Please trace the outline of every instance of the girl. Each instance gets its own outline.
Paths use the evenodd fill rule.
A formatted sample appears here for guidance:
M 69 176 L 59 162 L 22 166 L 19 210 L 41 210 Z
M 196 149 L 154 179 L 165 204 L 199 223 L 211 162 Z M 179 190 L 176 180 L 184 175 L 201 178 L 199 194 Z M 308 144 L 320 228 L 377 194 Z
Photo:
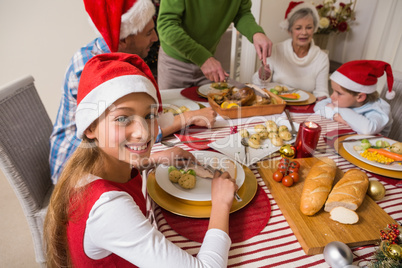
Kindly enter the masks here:
M 229 213 L 237 186 L 227 172 L 220 175 L 216 174 L 212 184 L 212 208 L 209 227 L 198 255 L 194 257 L 174 245 L 152 226 L 145 216 L 146 210 L 145 199 L 141 191 L 142 185 L 141 170 L 163 158 L 172 160 L 177 157 L 195 160 L 192 154 L 178 148 L 160 153 L 156 156 L 150 156 L 158 125 L 154 120 L 158 112 L 158 107 L 161 103 L 156 83 L 148 67 L 138 56 L 124 53 L 108 53 L 93 57 L 84 67 L 77 95 L 78 106 L 76 114 L 77 134 L 83 141 L 66 166 L 51 198 L 45 222 L 44 232 L 47 249 L 48 267 L 195 267 L 212 266 L 226 267 L 231 242 L 228 233 L 228 225 Z

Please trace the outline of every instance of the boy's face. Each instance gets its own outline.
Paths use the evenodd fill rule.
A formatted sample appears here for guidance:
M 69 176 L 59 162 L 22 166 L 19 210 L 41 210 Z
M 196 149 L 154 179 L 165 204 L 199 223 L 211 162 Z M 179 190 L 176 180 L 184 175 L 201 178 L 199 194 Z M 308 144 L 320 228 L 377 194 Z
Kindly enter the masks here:
M 358 101 L 361 93 L 360 94 L 355 96 L 345 91 L 340 85 L 335 82 L 331 80 L 331 86 L 333 90 L 333 92 L 331 96 L 332 103 L 336 106 L 340 108 L 352 108 L 361 106 L 361 102 Z
M 115 173 L 117 173 L 129 164 L 135 167 L 140 168 L 143 162 L 148 160 L 158 131 L 158 126 L 156 119 L 158 111 L 153 98 L 149 95 L 145 93 L 131 93 L 115 101 L 110 108 L 98 118 L 98 123 L 95 127 L 87 129 L 85 133 L 88 138 L 97 140 L 100 148 L 109 156 L 109 160 L 113 163 L 113 168 L 116 169 Z

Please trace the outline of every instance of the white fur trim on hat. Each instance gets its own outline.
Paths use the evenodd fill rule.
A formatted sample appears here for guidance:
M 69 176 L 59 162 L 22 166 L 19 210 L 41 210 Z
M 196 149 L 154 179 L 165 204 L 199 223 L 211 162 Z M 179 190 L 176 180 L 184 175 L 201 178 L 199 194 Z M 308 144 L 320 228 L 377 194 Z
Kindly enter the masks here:
M 153 3 L 149 0 L 137 0 L 137 2 L 124 14 L 122 16 L 120 31 L 120 40 L 130 35 L 135 34 L 142 31 L 145 27 L 148 24 L 155 14 L 155 7 Z
M 376 90 L 376 84 L 370 85 L 364 85 L 357 83 L 341 73 L 337 71 L 335 71 L 330 77 L 330 79 L 346 89 L 356 92 L 360 92 L 368 94 L 374 93 Z
M 122 97 L 131 93 L 138 93 L 143 92 L 149 94 L 155 101 L 159 105 L 155 87 L 152 82 L 146 77 L 142 75 L 126 75 L 116 77 L 105 82 L 93 89 L 85 96 L 77 106 L 76 115 L 77 137 L 82 139 L 84 131 L 112 105 L 117 100 Z
M 307 3 L 302 3 L 300 4 L 299 4 L 292 9 L 287 16 L 287 18 L 280 22 L 279 27 L 280 25 L 280 28 L 287 31 L 289 27 L 289 19 L 293 14 L 299 10 L 304 8 L 308 8 L 312 10 L 313 14 L 314 17 L 315 15 L 316 21 L 316 25 L 314 31 L 315 32 L 317 31 L 319 24 L 320 18 L 317 10 L 315 6 L 311 4 Z

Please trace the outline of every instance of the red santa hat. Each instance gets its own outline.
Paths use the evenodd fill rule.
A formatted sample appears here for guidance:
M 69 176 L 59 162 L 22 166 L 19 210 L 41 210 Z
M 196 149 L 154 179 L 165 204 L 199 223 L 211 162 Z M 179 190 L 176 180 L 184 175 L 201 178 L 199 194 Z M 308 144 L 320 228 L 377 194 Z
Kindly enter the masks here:
M 84 131 L 118 99 L 132 93 L 144 92 L 150 95 L 159 106 L 159 113 L 161 110 L 161 96 L 156 82 L 149 68 L 143 60 L 137 55 L 122 53 L 108 53 L 95 56 L 87 62 L 82 72 L 78 89 L 77 98 L 77 108 L 75 117 L 77 129 L 77 137 L 82 138 Z
M 106 42 L 111 52 L 117 52 L 118 48 L 119 40 L 123 39 L 130 35 L 135 34 L 142 31 L 155 14 L 155 7 L 151 0 L 84 0 L 85 8 L 91 19 L 94 25 Z
M 315 6 L 311 5 L 313 4 L 305 3 L 304 1 L 294 2 L 296 1 L 291 1 L 285 13 L 285 17 L 283 21 L 281 22 L 280 23 L 280 27 L 284 30 L 288 30 L 289 26 L 289 18 L 294 14 L 301 9 L 307 8 L 311 10 L 313 13 L 314 18 L 315 16 L 316 22 L 314 32 L 316 32 L 318 28 L 320 18 Z
M 351 91 L 360 92 L 368 94 L 375 92 L 377 83 L 379 77 L 383 76 L 384 72 L 386 73 L 387 77 L 388 90 L 386 94 L 386 98 L 390 100 L 395 97 L 395 93 L 392 89 L 394 80 L 392 71 L 391 66 L 387 63 L 382 61 L 372 60 L 357 60 L 355 61 L 351 61 L 344 64 L 333 73 L 330 77 L 331 80 L 337 83 L 341 86 Z

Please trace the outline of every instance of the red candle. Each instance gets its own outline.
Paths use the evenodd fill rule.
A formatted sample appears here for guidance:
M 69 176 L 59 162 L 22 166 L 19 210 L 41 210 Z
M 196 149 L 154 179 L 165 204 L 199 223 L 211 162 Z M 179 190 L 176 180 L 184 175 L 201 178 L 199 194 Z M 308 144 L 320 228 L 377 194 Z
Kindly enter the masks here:
M 296 152 L 295 158 L 303 158 L 312 157 L 317 146 L 321 131 L 321 128 L 317 123 L 308 121 L 306 122 L 302 122 L 300 125 L 298 133 L 295 144 Z

